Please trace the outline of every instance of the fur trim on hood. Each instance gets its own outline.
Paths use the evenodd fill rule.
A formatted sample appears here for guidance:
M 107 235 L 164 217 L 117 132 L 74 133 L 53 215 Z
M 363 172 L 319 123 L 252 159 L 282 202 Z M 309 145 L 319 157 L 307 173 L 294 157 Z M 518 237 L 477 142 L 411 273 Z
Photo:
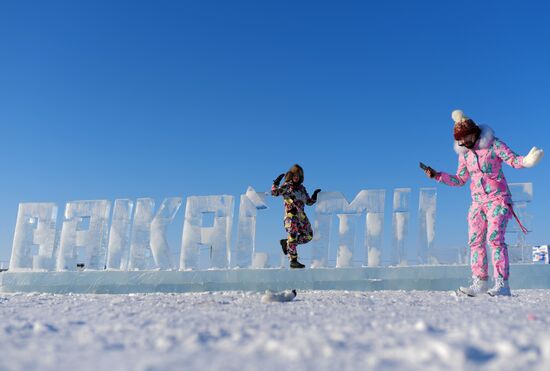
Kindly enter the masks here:
M 287 182 L 291 182 L 294 174 L 297 174 L 299 177 L 299 183 L 297 184 L 302 184 L 304 179 L 304 173 L 303 169 L 300 165 L 296 164 L 294 164 L 285 175 L 285 181 Z
M 489 148 L 492 144 L 495 138 L 493 129 L 488 126 L 484 125 L 479 125 L 481 132 L 480 137 L 476 146 L 477 149 L 484 149 Z M 454 141 L 454 149 L 457 154 L 463 154 L 467 152 L 468 148 L 459 146 L 458 141 Z

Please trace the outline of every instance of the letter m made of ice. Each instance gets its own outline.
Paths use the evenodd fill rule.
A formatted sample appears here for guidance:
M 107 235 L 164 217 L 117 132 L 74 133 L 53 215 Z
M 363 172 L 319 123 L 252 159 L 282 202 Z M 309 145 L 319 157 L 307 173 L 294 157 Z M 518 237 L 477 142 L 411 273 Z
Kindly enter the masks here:
M 365 247 L 365 265 L 367 264 L 375 266 L 379 264 L 379 257 L 381 252 L 384 205 L 385 201 L 385 190 L 361 190 L 350 204 L 341 192 L 321 192 L 316 206 L 317 219 L 314 226 L 315 230 L 312 249 L 312 267 L 323 267 L 327 265 L 329 251 L 332 216 L 337 214 L 339 222 L 339 241 L 336 262 L 336 267 L 348 267 L 353 265 L 354 247 L 357 219 L 366 210 Z

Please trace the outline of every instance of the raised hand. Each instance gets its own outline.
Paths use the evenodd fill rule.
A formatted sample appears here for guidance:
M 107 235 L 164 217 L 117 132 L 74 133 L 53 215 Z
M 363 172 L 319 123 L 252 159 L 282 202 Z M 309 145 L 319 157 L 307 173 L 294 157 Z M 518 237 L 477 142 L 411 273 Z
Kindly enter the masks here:
M 530 151 L 523 159 L 523 167 L 529 168 L 535 166 L 542 159 L 544 155 L 544 151 L 543 150 L 536 147 L 533 147 Z
M 283 173 L 279 175 L 273 182 L 274 185 L 278 186 L 280 183 L 282 179 L 285 175 L 284 173 Z
M 317 196 L 320 191 L 321 193 L 321 189 L 316 189 L 313 193 L 313 194 L 311 198 L 316 201 L 317 200 Z

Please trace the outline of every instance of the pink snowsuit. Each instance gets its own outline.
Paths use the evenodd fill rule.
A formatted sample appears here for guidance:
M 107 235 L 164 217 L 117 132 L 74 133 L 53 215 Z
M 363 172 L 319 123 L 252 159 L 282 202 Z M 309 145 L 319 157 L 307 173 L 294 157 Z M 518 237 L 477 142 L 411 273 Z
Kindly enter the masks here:
M 509 262 L 505 234 L 508 221 L 512 214 L 512 201 L 507 182 L 502 170 L 502 161 L 514 168 L 523 168 L 523 156 L 518 156 L 504 143 L 494 136 L 493 130 L 485 126 L 480 126 L 482 134 L 472 150 L 460 146 L 455 141 L 455 150 L 459 155 L 458 169 L 456 175 L 452 175 L 442 172 L 436 176 L 436 180 L 450 186 L 463 186 L 470 177 L 471 185 L 472 204 L 468 213 L 469 236 L 469 244 L 471 251 L 471 266 L 473 275 L 485 280 L 488 278 L 488 265 L 485 245 L 487 240 L 492 250 L 492 259 L 495 277 L 501 277 L 506 281 L 509 276 Z

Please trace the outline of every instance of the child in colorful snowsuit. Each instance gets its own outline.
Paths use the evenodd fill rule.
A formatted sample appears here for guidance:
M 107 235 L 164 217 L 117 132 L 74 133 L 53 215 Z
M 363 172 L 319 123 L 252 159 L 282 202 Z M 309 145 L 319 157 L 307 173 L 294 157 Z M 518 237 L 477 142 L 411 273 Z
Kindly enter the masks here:
M 543 156 L 544 152 L 534 146 L 527 156 L 518 156 L 503 142 L 495 137 L 492 129 L 485 126 L 477 126 L 474 121 L 464 116 L 462 111 L 457 110 L 452 112 L 452 117 L 455 122 L 454 128 L 455 150 L 458 155 L 458 169 L 456 175 L 452 175 L 429 168 L 425 172 L 431 178 L 450 186 L 463 186 L 471 177 L 471 186 L 472 204 L 468 213 L 469 241 L 473 282 L 470 287 L 460 287 L 459 291 L 470 296 L 475 296 L 486 292 L 492 296 L 499 295 L 511 295 L 508 282 L 509 276 L 509 262 L 505 234 L 508 221 L 514 213 L 511 196 L 502 168 L 502 161 L 514 168 L 522 168 L 531 167 L 537 164 Z M 488 260 L 485 245 L 487 241 L 492 249 L 492 256 L 495 284 L 493 288 L 487 291 L 488 269 Z
M 274 196 L 282 196 L 284 200 L 285 211 L 284 226 L 288 234 L 287 239 L 280 240 L 282 250 L 284 254 L 290 256 L 290 268 L 304 268 L 305 266 L 298 261 L 297 244 L 304 244 L 312 240 L 313 234 L 311 225 L 304 211 L 305 205 L 311 206 L 316 202 L 318 193 L 322 190 L 316 189 L 311 197 L 303 185 L 304 175 L 302 167 L 296 164 L 285 174 L 279 175 L 273 182 L 271 194 Z M 280 187 L 279 184 L 284 176 L 285 182 Z

